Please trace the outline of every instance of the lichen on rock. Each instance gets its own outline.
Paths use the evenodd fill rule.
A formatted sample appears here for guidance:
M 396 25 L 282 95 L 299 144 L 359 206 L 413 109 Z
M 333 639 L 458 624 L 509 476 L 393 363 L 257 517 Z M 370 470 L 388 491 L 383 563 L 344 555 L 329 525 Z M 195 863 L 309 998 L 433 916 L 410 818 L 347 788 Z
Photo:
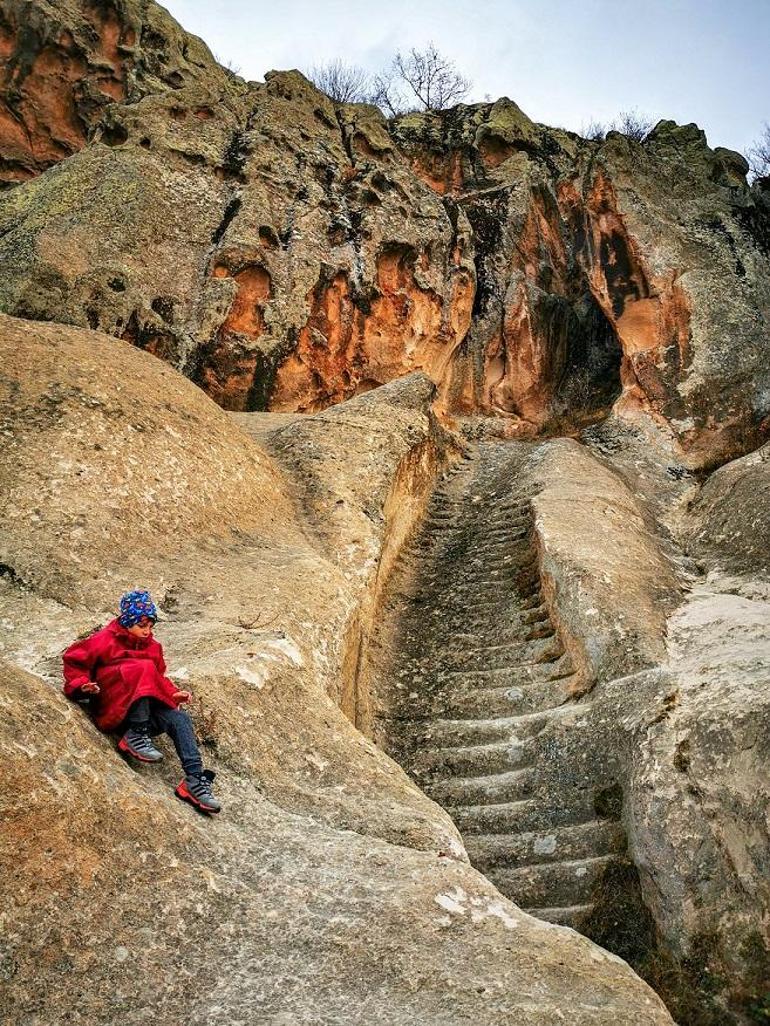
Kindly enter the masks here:
M 770 205 L 762 182 L 749 187 L 742 155 L 709 144 L 699 126 L 660 121 L 641 143 L 614 131 L 600 142 L 535 123 L 510 99 L 386 118 L 371 104 L 336 104 L 295 69 L 245 83 L 151 0 L 0 0 L 0 623 L 0 740 L 9 802 L 0 847 L 0 875 L 13 899 L 4 913 L 0 965 L 13 1023 L 142 1020 L 159 1014 L 192 1024 L 261 1023 L 542 1023 L 746 1026 L 768 1013 L 767 585 L 766 442 L 770 425 Z M 174 763 L 137 774 L 60 689 L 60 650 L 110 619 L 119 593 L 141 584 L 156 595 L 171 675 L 194 691 L 193 720 L 226 806 L 218 822 L 199 821 L 173 799 Z

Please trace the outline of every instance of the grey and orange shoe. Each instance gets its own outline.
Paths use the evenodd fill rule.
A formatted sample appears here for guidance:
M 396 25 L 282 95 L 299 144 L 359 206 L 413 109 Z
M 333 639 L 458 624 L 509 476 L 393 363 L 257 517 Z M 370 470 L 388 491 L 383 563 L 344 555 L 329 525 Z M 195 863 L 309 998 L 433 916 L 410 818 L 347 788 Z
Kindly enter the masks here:
M 176 796 L 182 800 L 187 801 L 201 811 L 208 813 L 218 813 L 221 809 L 221 803 L 214 797 L 211 786 L 216 774 L 210 770 L 204 770 L 199 774 L 188 774 L 175 789 Z
M 147 763 L 155 763 L 163 760 L 163 755 L 155 746 L 149 736 L 147 728 L 130 727 L 118 743 L 118 750 L 123 753 L 128 754 L 139 761 Z

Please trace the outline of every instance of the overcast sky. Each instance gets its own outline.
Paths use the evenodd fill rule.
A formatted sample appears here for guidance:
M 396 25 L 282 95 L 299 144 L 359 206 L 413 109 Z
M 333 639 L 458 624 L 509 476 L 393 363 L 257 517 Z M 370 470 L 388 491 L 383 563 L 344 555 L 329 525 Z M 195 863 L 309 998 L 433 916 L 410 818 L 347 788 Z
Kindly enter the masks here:
M 621 110 L 635 109 L 655 120 L 665 116 L 681 123 L 695 121 L 706 130 L 709 143 L 744 150 L 770 119 L 770 0 L 634 0 L 390 0 L 374 4 L 365 0 L 273 0 L 165 0 L 164 5 L 188 30 L 202 37 L 222 62 L 231 62 L 245 78 L 260 80 L 269 69 L 307 68 L 338 57 L 375 71 L 387 64 L 395 51 L 432 42 L 474 83 L 470 102 L 508 95 L 534 120 L 578 131 L 592 119 L 608 122 Z

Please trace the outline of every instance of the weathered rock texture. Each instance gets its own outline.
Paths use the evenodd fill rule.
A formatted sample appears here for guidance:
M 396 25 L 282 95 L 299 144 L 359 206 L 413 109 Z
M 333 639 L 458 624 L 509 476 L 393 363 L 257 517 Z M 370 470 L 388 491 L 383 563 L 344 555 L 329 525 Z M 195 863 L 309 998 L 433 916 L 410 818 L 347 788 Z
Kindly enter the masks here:
M 675 569 L 664 556 L 653 522 L 632 492 L 611 468 L 600 464 L 591 452 L 574 440 L 562 439 L 544 444 L 524 471 L 532 498 L 533 527 L 539 554 L 539 572 L 550 604 L 579 672 L 580 689 L 594 682 L 625 676 L 643 667 L 658 664 L 665 656 L 666 615 L 679 603 L 680 587 Z M 597 544 L 597 533 L 604 537 L 606 544 Z
M 555 726 L 544 733 L 541 743 L 557 767 L 558 789 L 563 796 L 583 781 L 606 787 L 625 825 L 633 871 L 617 869 L 606 877 L 596 896 L 597 908 L 581 925 L 587 934 L 625 957 L 658 989 L 679 1023 L 714 1024 L 753 1022 L 767 1014 L 770 973 L 770 935 L 766 916 L 770 792 L 763 767 L 768 757 L 766 724 L 770 715 L 768 627 L 770 615 L 764 572 L 766 552 L 749 530 L 741 541 L 739 524 L 748 527 L 762 507 L 761 458 L 747 457 L 717 470 L 701 489 L 671 459 L 670 449 L 656 446 L 654 432 L 636 439 L 608 424 L 604 433 L 587 432 L 587 441 L 604 468 L 591 468 L 588 454 L 555 471 L 532 506 L 541 513 L 570 496 L 577 509 L 595 502 L 594 542 L 587 547 L 588 528 L 579 515 L 553 515 L 540 522 L 541 563 L 557 621 L 569 639 L 582 639 L 595 688 L 582 702 L 582 729 L 577 737 Z M 576 573 L 590 552 L 603 558 L 604 568 L 586 566 L 583 601 L 576 601 Z M 724 488 L 728 480 L 743 480 L 743 495 L 728 514 Z M 718 497 L 722 499 L 723 536 L 710 516 Z M 629 557 L 625 574 L 615 572 L 619 551 Z M 724 566 L 742 573 L 727 578 Z M 677 606 L 678 588 L 684 588 L 684 600 Z M 579 499 L 573 490 L 582 474 Z
M 760 502 L 763 462 L 759 453 L 717 470 L 685 516 L 693 485 L 648 438 L 641 458 L 626 428 L 608 425 L 602 434 L 587 433 L 592 449 L 568 438 L 541 443 L 481 443 L 433 495 L 427 517 L 387 588 L 384 621 L 370 649 L 369 686 L 376 704 L 377 735 L 427 793 L 450 812 L 473 863 L 507 896 L 539 917 L 573 926 L 624 957 L 663 995 L 677 1021 L 692 1026 L 751 1023 L 767 1014 L 770 947 L 766 917 L 770 792 L 766 779 L 770 608 L 766 582 L 756 576 L 768 555 L 755 533 L 739 530 Z M 722 531 L 694 563 L 687 553 L 707 535 L 702 517 L 722 500 Z M 723 536 L 726 557 L 738 560 L 745 576 L 726 578 L 710 568 Z M 735 479 L 742 483 L 734 512 L 724 497 Z
M 705 556 L 730 571 L 760 574 L 770 571 L 770 504 L 765 500 L 770 491 L 770 446 L 766 445 L 747 456 L 736 460 L 719 469 L 708 478 L 693 508 L 696 527 L 693 534 L 692 545 L 693 552 Z
M 111 103 L 132 103 L 149 93 L 166 92 L 197 81 L 215 87 L 226 81 L 227 75 L 200 40 L 184 32 L 162 7 L 146 0 L 83 0 L 3 0 L 0 7 L 0 182 L 6 185 L 28 179 L 82 148 L 92 127 L 98 123 Z
M 9 900 L 2 911 L 3 1018 L 12 1024 L 145 1022 L 150 1015 L 207 1026 L 239 1020 L 269 1023 L 394 1023 L 475 1021 L 493 1023 L 663 1024 L 671 1021 L 657 998 L 620 960 L 575 934 L 554 929 L 522 913 L 469 865 L 451 820 L 342 714 L 340 684 L 370 618 L 379 560 L 416 513 L 444 443 L 429 411 L 433 388 L 424 378 L 412 377 L 313 418 L 262 417 L 249 437 L 195 387 L 160 361 L 96 332 L 1 318 L 0 371 L 3 410 L 0 612 L 3 628 L 1 747 L 5 776 L 0 874 Z M 220 819 L 203 821 L 173 798 L 174 763 L 137 774 L 60 690 L 59 653 L 68 639 L 108 619 L 117 593 L 140 582 L 156 591 L 164 613 L 159 629 L 175 679 L 187 682 L 196 696 L 192 712 L 226 806 Z M 394 501 L 408 482 L 410 502 Z
M 165 18 L 148 2 L 98 7 L 117 32 L 156 41 L 155 64 L 137 42 L 135 88 L 128 103 L 114 102 L 92 119 L 89 146 L 42 178 L 18 187 L 0 205 L 0 257 L 12 264 L 0 287 L 0 304 L 7 313 L 101 328 L 170 360 L 228 410 L 314 411 L 419 368 L 440 386 L 440 408 L 449 413 L 498 415 L 506 433 L 531 435 L 545 427 L 572 430 L 614 408 L 624 418 L 648 412 L 672 437 L 691 466 L 711 466 L 750 450 L 767 435 L 770 387 L 763 347 L 768 329 L 770 220 L 766 195 L 746 186 L 744 158 L 721 148 L 711 150 L 698 127 L 661 122 L 642 144 L 613 132 L 603 144 L 535 124 L 510 100 L 385 120 L 377 109 L 363 105 L 336 106 L 296 72 L 268 74 L 263 85 L 225 75 Z M 29 4 L 38 22 L 54 26 L 45 3 Z M 95 17 L 86 4 L 70 15 L 78 26 Z
M 613 132 L 602 144 L 533 123 L 510 99 L 387 120 L 373 106 L 334 104 L 297 72 L 268 72 L 264 83 L 243 83 L 151 0 L 0 0 L 0 305 L 0 344 L 0 620 L 3 626 L 0 738 L 8 801 L 0 868 L 13 900 L 3 911 L 0 972 L 14 1023 L 145 1021 L 159 1012 L 179 1022 L 350 1023 L 666 1023 L 667 1012 L 627 967 L 583 938 L 527 917 L 510 900 L 577 928 L 632 964 L 659 991 L 682 1026 L 746 1026 L 770 1015 L 767 774 L 770 664 L 766 475 L 770 396 L 770 211 L 767 191 L 746 185 L 743 157 L 707 143 L 699 128 L 661 121 L 641 144 Z M 220 775 L 227 814 L 204 824 L 172 800 L 173 768 L 136 775 L 59 691 L 60 649 L 107 619 L 121 590 L 146 585 L 159 597 L 173 676 L 192 685 L 199 736 Z M 213 981 L 203 992 L 188 983 L 197 971 Z M 374 742 L 397 754 L 420 788 Z

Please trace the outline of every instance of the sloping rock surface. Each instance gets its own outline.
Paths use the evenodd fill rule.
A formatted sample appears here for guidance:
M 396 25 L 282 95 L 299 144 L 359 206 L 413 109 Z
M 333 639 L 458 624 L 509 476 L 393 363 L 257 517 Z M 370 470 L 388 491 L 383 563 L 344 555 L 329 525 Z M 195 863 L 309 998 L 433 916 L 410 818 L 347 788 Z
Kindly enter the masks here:
M 429 480 L 441 440 L 429 411 L 432 385 L 412 377 L 302 423 L 291 447 L 292 418 L 279 417 L 253 432 L 273 440 L 265 447 L 243 432 L 199 390 L 158 360 L 98 333 L 2 318 L 3 496 L 0 614 L 4 625 L 0 743 L 6 776 L 0 870 L 10 901 L 3 910 L 2 961 L 8 1023 L 143 1023 L 152 1015 L 207 1026 L 240 1020 L 269 1023 L 453 1023 L 468 1018 L 490 1023 L 662 1024 L 671 1021 L 659 1001 L 622 962 L 574 933 L 543 924 L 521 912 L 469 865 L 453 824 L 385 755 L 356 730 L 330 695 L 345 676 L 346 637 L 361 632 L 387 529 L 385 512 L 399 480 Z M 69 639 L 107 619 L 117 593 L 135 584 L 150 585 L 162 604 L 161 636 L 173 676 L 194 690 L 193 715 L 226 808 L 217 820 L 203 820 L 173 798 L 174 761 L 141 773 L 120 762 L 113 745 L 61 691 L 57 655 Z M 346 462 L 334 451 L 345 438 Z M 328 503 L 340 512 L 330 523 Z

